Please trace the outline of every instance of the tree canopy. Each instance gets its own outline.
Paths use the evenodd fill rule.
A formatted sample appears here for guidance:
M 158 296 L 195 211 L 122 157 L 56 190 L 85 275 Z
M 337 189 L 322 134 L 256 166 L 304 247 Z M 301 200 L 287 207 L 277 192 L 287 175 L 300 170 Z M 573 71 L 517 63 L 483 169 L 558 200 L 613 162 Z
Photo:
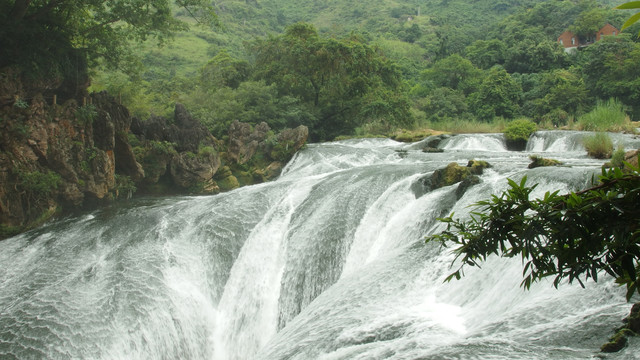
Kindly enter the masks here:
M 186 28 L 186 23 L 174 18 L 172 8 L 176 6 L 181 7 L 201 21 L 210 21 L 216 18 L 210 3 L 204 0 L 111 0 L 107 1 L 89 0 L 0 0 L 0 7 L 0 62 L 0 67 L 10 65 L 19 66 L 32 76 L 39 77 L 64 76 L 74 72 L 83 72 L 87 64 L 100 59 L 108 66 L 115 67 L 129 54 L 128 47 L 131 41 L 142 41 L 148 38 L 155 38 L 161 42 L 171 37 L 175 31 Z
M 619 168 L 603 170 L 599 184 L 583 191 L 561 195 L 556 191 L 552 193 L 547 192 L 542 199 L 532 199 L 530 195 L 537 185 L 526 186 L 526 176 L 518 183 L 509 179 L 510 188 L 500 196 L 495 195 L 489 200 L 478 202 L 470 220 L 453 219 L 453 214 L 440 220 L 447 224 L 446 231 L 430 237 L 426 241 L 439 241 L 444 245 L 455 244 L 454 251 L 461 264 L 446 280 L 461 278 L 464 266 L 479 266 L 491 253 L 504 257 L 521 257 L 523 262 L 523 286 L 528 289 L 534 282 L 547 277 L 554 277 L 553 285 L 557 287 L 563 280 L 576 281 L 583 285 L 582 278 L 597 281 L 600 271 L 605 272 L 627 287 L 627 301 L 636 292 L 640 295 L 640 210 L 637 205 L 640 200 L 640 173 L 639 168 L 626 164 L 631 170 L 625 173 Z
M 352 133 L 353 129 L 368 122 L 382 119 L 386 122 L 404 125 L 410 124 L 409 103 L 400 90 L 403 86 L 400 73 L 396 67 L 374 47 L 367 44 L 360 36 L 352 35 L 341 39 L 320 36 L 311 24 L 297 23 L 287 28 L 284 34 L 257 41 L 253 47 L 256 60 L 254 76 L 268 84 L 275 84 L 280 96 L 291 96 L 299 98 L 314 114 L 317 123 L 309 124 L 312 136 L 316 140 L 331 139 L 337 135 Z

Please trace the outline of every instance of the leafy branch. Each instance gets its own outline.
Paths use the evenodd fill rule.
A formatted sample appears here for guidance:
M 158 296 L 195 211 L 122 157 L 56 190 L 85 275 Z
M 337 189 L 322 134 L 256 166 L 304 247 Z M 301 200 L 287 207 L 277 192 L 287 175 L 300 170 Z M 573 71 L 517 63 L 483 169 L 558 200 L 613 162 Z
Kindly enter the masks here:
M 559 196 L 558 191 L 547 192 L 542 199 L 531 199 L 531 194 L 537 185 L 526 186 L 526 176 L 518 183 L 509 179 L 509 189 L 499 196 L 493 195 L 490 200 L 481 201 L 475 204 L 476 209 L 468 222 L 453 218 L 453 214 L 439 220 L 447 224 L 445 232 L 427 237 L 426 242 L 440 241 L 443 246 L 453 243 L 457 246 L 453 250 L 460 262 L 458 269 L 447 277 L 446 281 L 462 278 L 464 266 L 479 266 L 491 253 L 504 257 L 521 257 L 523 262 L 523 277 L 522 286 L 529 290 L 532 283 L 550 276 L 555 276 L 553 283 L 556 288 L 565 278 L 571 284 L 574 280 L 584 287 L 583 278 L 597 281 L 599 272 L 604 271 L 615 278 L 617 283 L 627 285 L 626 299 L 630 299 L 635 292 L 640 292 L 640 209 L 637 205 L 640 201 L 640 173 L 638 168 L 625 163 L 632 170 L 625 172 L 619 168 L 603 169 L 599 184 L 583 191 Z

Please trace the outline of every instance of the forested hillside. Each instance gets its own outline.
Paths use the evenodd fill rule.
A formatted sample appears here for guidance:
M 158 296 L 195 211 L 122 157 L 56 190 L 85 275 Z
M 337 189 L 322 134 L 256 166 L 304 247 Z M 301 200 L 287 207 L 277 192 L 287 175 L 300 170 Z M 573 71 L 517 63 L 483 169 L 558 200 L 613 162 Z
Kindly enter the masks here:
M 562 126 L 573 122 L 593 110 L 598 102 L 613 102 L 614 111 L 638 118 L 640 101 L 637 64 L 640 51 L 636 37 L 637 27 L 569 54 L 557 42 L 557 36 L 568 29 L 586 38 L 609 22 L 618 29 L 630 13 L 611 9 L 617 2 L 557 0 L 547 1 L 384 1 L 285 1 L 266 0 L 213 2 L 220 24 L 213 28 L 193 25 L 188 32 L 180 32 L 165 48 L 146 43 L 138 53 L 140 60 L 116 71 L 112 69 L 97 71 L 93 78 L 93 90 L 106 89 L 115 94 L 140 117 L 170 112 L 175 102 L 182 102 L 219 137 L 235 118 L 254 124 L 265 121 L 274 127 L 308 125 L 313 140 L 327 140 L 339 135 L 362 134 L 385 134 L 397 127 L 408 128 L 467 122 L 492 123 L 523 116 L 547 126 Z M 366 67 L 376 75 L 357 77 L 359 66 Z M 280 50 L 290 51 L 286 59 L 273 55 Z M 325 76 L 321 85 L 309 72 L 318 71 L 314 76 Z M 177 15 L 186 20 L 187 13 L 178 11 Z M 307 33 L 296 32 L 296 26 Z

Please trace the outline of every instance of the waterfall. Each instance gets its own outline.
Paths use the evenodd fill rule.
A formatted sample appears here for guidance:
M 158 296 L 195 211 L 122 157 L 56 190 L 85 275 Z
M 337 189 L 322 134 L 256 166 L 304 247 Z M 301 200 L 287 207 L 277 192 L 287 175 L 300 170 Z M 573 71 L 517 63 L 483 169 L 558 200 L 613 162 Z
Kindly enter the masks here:
M 377 359 L 583 359 L 593 357 L 630 309 L 622 289 L 604 274 L 598 283 L 588 282 L 586 289 L 565 283 L 557 290 L 547 281 L 536 282 L 528 292 L 521 288 L 521 261 L 490 256 L 480 269 L 468 267 L 464 278 L 443 284 L 443 279 L 452 272 L 453 255 L 435 243 L 424 244 L 424 237 L 444 229 L 436 219 L 454 212 L 457 217 L 468 217 L 474 203 L 506 190 L 508 178 L 538 183 L 536 197 L 549 190 L 571 191 L 587 187 L 603 162 L 588 158 L 579 140 L 584 132 L 537 132 L 524 152 L 507 152 L 500 134 L 458 135 L 441 142 L 442 153 L 423 153 L 418 145 L 380 139 L 311 144 L 292 159 L 278 180 L 214 196 L 135 200 L 79 216 L 62 219 L 21 235 L 0 242 L 0 358 L 5 359 Z M 420 179 L 454 161 L 464 165 L 470 159 L 485 160 L 492 164 L 477 184 L 458 199 L 455 185 L 419 194 L 414 191 Z M 563 167 L 526 169 L 531 153 L 563 160 Z M 628 360 L 640 351 L 640 341 L 632 339 L 626 349 L 607 358 Z M 629 147 L 639 143 L 636 138 L 617 134 L 615 140 Z

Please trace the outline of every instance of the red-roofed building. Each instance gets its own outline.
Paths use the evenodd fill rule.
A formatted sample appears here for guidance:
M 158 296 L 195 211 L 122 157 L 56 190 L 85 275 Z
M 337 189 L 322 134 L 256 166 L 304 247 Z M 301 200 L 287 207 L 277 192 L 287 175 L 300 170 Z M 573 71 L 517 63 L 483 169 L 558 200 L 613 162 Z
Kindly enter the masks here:
M 589 37 L 580 39 L 577 35 L 567 30 L 560 35 L 557 40 L 566 50 L 589 45 L 595 42 L 600 40 L 604 37 L 619 34 L 619 30 L 610 24 L 607 23 L 598 31 Z

